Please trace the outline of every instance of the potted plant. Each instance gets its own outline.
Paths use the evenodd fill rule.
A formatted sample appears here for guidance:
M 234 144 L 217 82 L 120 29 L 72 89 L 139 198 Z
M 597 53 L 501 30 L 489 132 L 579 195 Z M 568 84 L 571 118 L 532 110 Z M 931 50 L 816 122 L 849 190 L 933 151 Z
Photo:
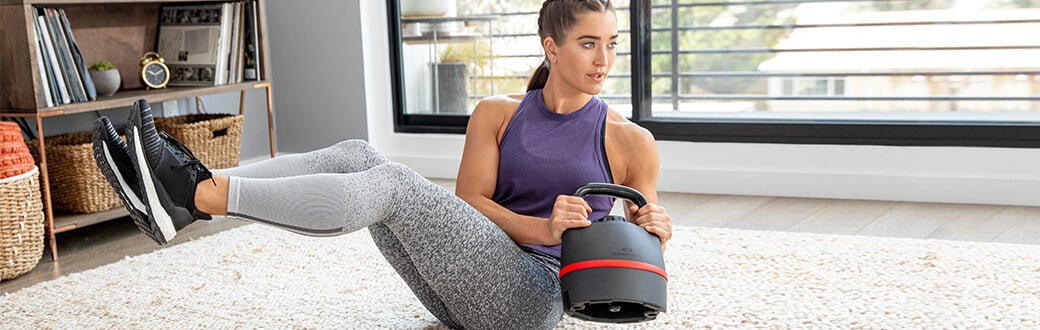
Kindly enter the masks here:
M 111 96 L 121 87 L 121 78 L 118 69 L 110 61 L 102 60 L 95 63 L 88 68 L 91 78 L 94 83 L 96 91 L 98 96 Z

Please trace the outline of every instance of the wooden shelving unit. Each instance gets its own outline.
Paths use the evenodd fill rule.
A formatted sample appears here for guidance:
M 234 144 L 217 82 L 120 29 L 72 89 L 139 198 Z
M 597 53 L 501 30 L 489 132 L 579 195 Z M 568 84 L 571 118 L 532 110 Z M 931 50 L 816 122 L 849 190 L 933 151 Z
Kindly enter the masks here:
M 140 79 L 138 70 L 141 55 L 148 51 L 154 52 L 161 4 L 207 2 L 196 0 L 167 1 L 163 0 L 0 0 L 0 117 L 34 118 L 36 123 L 40 173 L 48 239 L 52 258 L 58 259 L 56 234 L 124 216 L 128 214 L 123 206 L 110 210 L 88 214 L 67 214 L 55 212 L 52 208 L 45 148 L 44 119 L 65 115 L 109 109 L 128 108 L 135 100 L 146 99 L 151 103 L 190 98 L 198 100 L 201 96 L 236 92 L 240 93 L 239 113 L 244 114 L 245 94 L 250 89 L 262 89 L 266 93 L 270 155 L 275 155 L 271 90 L 265 12 L 265 0 L 256 0 L 260 67 L 261 80 L 218 86 L 196 87 L 174 87 L 146 90 Z M 104 59 L 110 61 L 120 69 L 123 86 L 114 96 L 100 97 L 94 101 L 67 104 L 50 107 L 38 103 L 38 96 L 47 85 L 40 78 L 36 61 L 38 49 L 33 30 L 34 7 L 61 7 L 67 15 L 85 64 Z

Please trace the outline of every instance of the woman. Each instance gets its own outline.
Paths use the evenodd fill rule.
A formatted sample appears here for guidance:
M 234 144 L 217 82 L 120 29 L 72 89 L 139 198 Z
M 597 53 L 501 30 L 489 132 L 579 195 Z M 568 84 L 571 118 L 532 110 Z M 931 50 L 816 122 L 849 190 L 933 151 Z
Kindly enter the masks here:
M 510 199 L 498 204 L 492 194 L 505 178 L 517 179 L 516 171 L 529 171 L 503 165 L 506 175 L 495 175 L 499 156 L 509 160 L 509 150 L 496 148 L 497 136 L 507 129 L 506 119 L 518 112 L 516 102 L 504 98 L 482 101 L 472 118 L 458 183 L 461 199 L 400 164 L 390 162 L 363 141 L 345 141 L 330 147 L 302 154 L 281 156 L 244 166 L 210 172 L 181 143 L 155 130 L 148 104 L 141 99 L 131 108 L 125 145 L 105 117 L 97 119 L 94 132 L 95 159 L 102 172 L 121 197 L 136 224 L 158 243 L 165 244 L 181 229 L 197 220 L 222 215 L 266 224 L 307 235 L 338 235 L 368 228 L 378 248 L 428 310 L 446 325 L 456 328 L 501 329 L 554 328 L 562 316 L 558 255 L 553 248 L 566 228 L 587 226 L 589 216 L 609 211 L 609 205 L 589 205 L 580 198 L 560 196 L 574 192 L 576 185 L 547 197 L 557 200 L 530 214 L 518 213 L 505 207 L 516 207 L 519 194 L 505 192 Z M 608 3 L 597 1 L 549 1 L 543 7 L 539 21 L 545 30 L 561 33 L 544 42 L 548 61 L 561 69 L 549 70 L 544 90 L 554 110 L 579 114 L 583 103 L 602 104 L 590 95 L 597 93 L 613 58 L 613 38 L 617 38 L 614 14 Z M 627 184 L 641 191 L 655 203 L 656 153 L 651 136 L 600 105 L 598 115 L 606 115 L 605 147 L 612 171 L 591 168 L 597 175 L 579 178 Z M 670 236 L 670 220 L 662 207 L 651 204 L 634 211 L 638 224 L 661 237 L 662 247 Z M 564 175 L 551 168 L 543 177 Z M 622 152 L 630 152 L 639 160 L 622 157 Z M 583 27 L 601 26 L 592 34 Z M 583 169 L 571 165 L 570 172 Z M 535 214 L 552 214 L 544 219 Z
M 585 199 L 567 195 L 587 182 L 611 182 L 631 187 L 643 193 L 651 204 L 637 210 L 634 205 L 628 205 L 629 218 L 661 238 L 662 246 L 670 237 L 670 219 L 664 209 L 657 205 L 656 185 L 659 169 L 657 149 L 652 134 L 608 108 L 605 102 L 593 96 L 599 93 L 614 61 L 617 32 L 616 18 L 610 3 L 605 1 L 545 1 L 539 17 L 539 34 L 546 57 L 532 77 L 525 95 L 487 98 L 478 104 L 470 118 L 464 152 L 457 180 L 456 193 L 503 229 L 516 242 L 558 258 L 562 232 L 569 228 L 589 226 L 589 219 L 597 219 L 609 213 L 612 203 L 611 199 L 588 197 L 595 205 L 590 206 Z M 559 195 L 555 200 L 540 197 Z

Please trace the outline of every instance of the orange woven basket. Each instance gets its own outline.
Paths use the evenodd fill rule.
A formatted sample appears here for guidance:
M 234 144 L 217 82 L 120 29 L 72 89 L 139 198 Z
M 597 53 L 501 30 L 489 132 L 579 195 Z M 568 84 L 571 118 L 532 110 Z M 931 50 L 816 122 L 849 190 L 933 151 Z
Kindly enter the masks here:
M 17 123 L 5 121 L 0 121 L 0 142 L 15 141 L 24 141 L 22 137 L 22 133 Z
M 0 122 L 0 179 L 16 176 L 32 170 L 35 165 L 35 161 L 30 152 L 23 139 L 21 129 L 15 122 Z

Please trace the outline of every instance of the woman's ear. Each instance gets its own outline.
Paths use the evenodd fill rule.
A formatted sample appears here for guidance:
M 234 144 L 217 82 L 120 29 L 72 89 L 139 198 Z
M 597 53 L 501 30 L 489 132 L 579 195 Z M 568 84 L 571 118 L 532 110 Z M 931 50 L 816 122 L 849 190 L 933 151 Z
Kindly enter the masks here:
M 548 37 L 543 40 L 543 48 L 545 52 L 546 57 L 551 64 L 555 64 L 558 60 L 557 47 L 555 41 L 552 37 Z

